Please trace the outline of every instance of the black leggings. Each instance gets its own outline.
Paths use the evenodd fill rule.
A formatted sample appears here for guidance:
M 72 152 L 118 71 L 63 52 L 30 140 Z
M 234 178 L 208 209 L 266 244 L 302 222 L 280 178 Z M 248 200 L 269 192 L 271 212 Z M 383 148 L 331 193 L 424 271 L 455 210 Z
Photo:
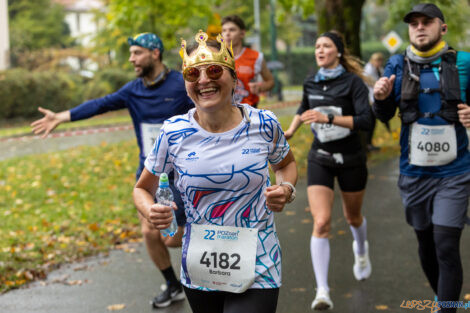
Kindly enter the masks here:
M 267 289 L 249 289 L 244 292 L 239 294 L 219 291 L 203 291 L 184 287 L 184 290 L 193 313 L 276 313 L 277 302 L 279 293 L 279 288 Z
M 418 238 L 419 248 L 419 255 L 422 267 L 425 274 L 439 301 L 458 301 L 461 292 L 463 280 L 463 271 L 461 262 L 459 246 L 462 229 L 435 225 L 431 225 L 428 229 L 422 230 L 415 230 Z M 440 312 L 447 313 L 452 312 L 456 312 L 456 309 L 442 308 Z

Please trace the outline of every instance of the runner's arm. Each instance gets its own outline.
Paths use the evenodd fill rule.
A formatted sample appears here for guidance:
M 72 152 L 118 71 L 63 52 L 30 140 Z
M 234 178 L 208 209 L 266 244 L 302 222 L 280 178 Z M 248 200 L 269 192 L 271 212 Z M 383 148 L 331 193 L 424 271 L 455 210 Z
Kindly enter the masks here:
M 369 103 L 369 90 L 367 86 L 362 79 L 357 76 L 353 76 L 353 80 L 351 83 L 351 92 L 352 102 L 354 109 L 354 115 L 350 116 L 340 116 L 334 118 L 333 124 L 339 126 L 348 128 L 352 130 L 360 130 L 369 131 L 373 126 L 373 119 L 374 119 L 371 107 Z M 349 117 L 352 119 L 347 119 Z
M 301 103 L 298 109 L 296 114 L 293 119 L 288 129 L 284 132 L 284 136 L 285 136 L 287 140 L 291 138 L 299 127 L 302 125 L 301 114 L 306 111 L 309 110 L 308 97 L 307 93 L 305 91 L 305 85 L 304 87 L 303 94 L 303 98 Z
M 133 190 L 133 198 L 135 206 L 141 215 L 158 229 L 164 229 L 169 227 L 173 217 L 170 207 L 157 204 L 155 204 L 154 198 L 159 182 L 159 177 L 154 175 L 145 168 L 142 173 Z
M 260 73 L 262 77 L 263 81 L 257 82 L 249 82 L 248 85 L 251 93 L 257 95 L 261 93 L 261 92 L 265 92 L 271 90 L 274 86 L 275 84 L 273 75 L 267 67 L 266 63 L 263 58 Z
M 116 92 L 103 97 L 87 101 L 75 107 L 70 110 L 71 121 L 75 121 L 89 118 L 107 112 L 121 109 L 126 108 L 126 104 L 128 95 L 129 83 Z
M 277 185 L 273 185 L 266 188 L 265 195 L 267 208 L 275 212 L 281 212 L 288 201 L 290 197 L 292 192 L 290 188 L 286 185 L 278 185 L 283 182 L 287 182 L 295 186 L 297 179 L 297 169 L 295 159 L 292 152 L 293 151 L 289 151 L 285 157 L 282 161 L 276 164 L 271 164 L 271 167 L 274 172 L 276 177 L 276 181 Z
M 260 73 L 263 80 L 260 92 L 265 92 L 270 90 L 274 87 L 275 83 L 274 78 L 271 72 L 268 68 L 266 63 L 264 59 L 263 59 L 261 71 Z
M 470 128 L 470 106 L 469 106 L 466 104 L 458 104 L 458 110 L 459 120 L 465 128 Z
M 384 71 L 384 76 L 378 80 L 374 86 L 374 94 L 373 113 L 381 122 L 386 123 L 395 116 L 395 113 L 397 108 L 396 97 L 394 88 L 396 73 L 395 65 L 392 65 L 391 61 L 393 57 L 395 63 L 398 56 L 394 56 L 388 61 Z M 390 89 L 388 94 L 386 98 L 381 100 L 377 99 L 377 91 L 376 88 L 380 85 L 386 89 Z M 390 86 L 385 86 L 384 84 L 390 84 Z M 386 82 L 384 83 L 384 78 Z M 392 80 L 392 82 L 389 81 Z
M 284 136 L 285 136 L 287 140 L 291 138 L 295 132 L 302 124 L 301 118 L 299 114 L 296 114 L 293 119 L 288 129 L 284 132 Z
M 34 121 L 31 125 L 33 133 L 37 135 L 42 134 L 42 138 L 44 138 L 58 126 L 62 123 L 74 121 L 88 118 L 111 110 L 116 110 L 126 107 L 125 96 L 127 94 L 126 85 L 117 92 L 98 99 L 87 101 L 70 110 L 64 111 L 57 113 L 50 110 L 39 107 L 38 110 L 44 115 L 43 118 Z

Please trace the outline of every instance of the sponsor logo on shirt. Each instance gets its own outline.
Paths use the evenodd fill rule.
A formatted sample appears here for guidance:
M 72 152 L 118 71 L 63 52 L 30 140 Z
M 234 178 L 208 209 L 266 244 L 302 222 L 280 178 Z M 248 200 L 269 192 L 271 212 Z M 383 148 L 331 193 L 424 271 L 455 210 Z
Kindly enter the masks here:
M 189 156 L 184 160 L 189 161 L 195 161 L 199 159 L 200 158 L 196 156 L 196 152 L 192 151 L 194 152 L 190 152 L 187 156 Z
M 261 149 L 259 148 L 243 148 L 242 150 L 242 154 L 257 154 L 261 152 Z
M 309 95 L 308 98 L 314 100 L 323 100 L 324 98 L 324 96 L 322 95 Z

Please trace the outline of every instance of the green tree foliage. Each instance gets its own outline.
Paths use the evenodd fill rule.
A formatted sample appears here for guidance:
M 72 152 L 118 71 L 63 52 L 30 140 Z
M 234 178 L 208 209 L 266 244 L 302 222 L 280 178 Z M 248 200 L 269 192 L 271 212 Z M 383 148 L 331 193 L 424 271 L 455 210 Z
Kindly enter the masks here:
M 64 20 L 65 14 L 63 7 L 54 3 L 50 0 L 9 0 L 8 3 L 11 49 L 13 53 L 35 50 L 52 47 L 63 47 L 70 46 L 72 41 L 69 35 L 69 30 Z
M 113 51 L 115 60 L 118 64 L 129 66 L 127 60 L 129 55 L 127 41 L 128 37 L 141 32 L 155 32 L 163 41 L 166 51 L 175 50 L 164 53 L 164 62 L 176 68 L 179 61 L 176 51 L 180 43 L 180 36 L 189 39 L 199 29 L 206 30 L 208 25 L 215 22 L 214 14 L 218 14 L 222 17 L 231 14 L 236 14 L 243 18 L 248 28 L 247 36 L 253 35 L 254 15 L 253 0 L 235 0 L 231 1 L 211 0 L 193 0 L 190 4 L 185 0 L 107 0 L 107 12 L 97 12 L 97 20 L 104 20 L 103 26 L 95 39 L 96 51 L 100 54 L 108 54 Z M 279 19 L 277 27 L 278 37 L 288 44 L 293 45 L 301 34 L 299 29 L 289 12 L 278 10 L 277 15 Z M 269 26 L 269 0 L 260 0 L 261 29 L 263 50 L 268 51 L 270 46 Z
M 128 52 L 127 37 L 144 32 L 154 32 L 162 39 L 166 52 L 180 45 L 180 37 L 186 37 L 195 33 L 197 26 L 205 30 L 212 15 L 212 6 L 217 4 L 220 0 L 194 0 L 190 2 L 183 0 L 107 0 L 107 12 L 97 16 L 105 19 L 103 27 L 96 38 L 96 45 L 99 53 L 108 53 L 115 50 L 118 63 L 125 63 L 128 58 Z M 168 54 L 164 52 L 164 60 Z
M 344 35 L 348 47 L 352 54 L 361 57 L 360 38 L 360 26 L 362 15 L 362 8 L 366 0 L 317 0 L 313 1 L 295 0 L 279 0 L 285 11 L 301 13 L 305 16 L 314 11 L 317 19 L 318 31 L 320 33 L 333 29 L 340 31 Z

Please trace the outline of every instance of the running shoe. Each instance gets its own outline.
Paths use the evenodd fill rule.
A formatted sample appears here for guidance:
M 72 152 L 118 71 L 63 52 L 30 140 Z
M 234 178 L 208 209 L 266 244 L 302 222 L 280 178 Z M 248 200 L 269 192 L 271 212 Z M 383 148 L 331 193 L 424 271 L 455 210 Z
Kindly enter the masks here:
M 152 300 L 151 303 L 154 308 L 162 308 L 167 307 L 173 302 L 182 300 L 186 297 L 185 296 L 183 289 L 181 285 L 177 286 L 168 286 L 166 289 L 165 287 L 163 292 Z
M 312 310 L 329 310 L 333 309 L 333 303 L 331 299 L 330 300 L 329 292 L 326 288 L 322 287 L 321 287 L 317 289 L 317 291 L 316 296 L 311 305 Z
M 355 278 L 359 281 L 364 280 L 370 277 L 372 269 L 372 268 L 369 256 L 369 250 L 368 243 L 369 242 L 365 241 L 365 254 L 361 255 L 359 255 L 356 251 L 358 250 L 356 241 L 353 241 L 353 248 L 355 263 L 354 261 L 353 271 Z

